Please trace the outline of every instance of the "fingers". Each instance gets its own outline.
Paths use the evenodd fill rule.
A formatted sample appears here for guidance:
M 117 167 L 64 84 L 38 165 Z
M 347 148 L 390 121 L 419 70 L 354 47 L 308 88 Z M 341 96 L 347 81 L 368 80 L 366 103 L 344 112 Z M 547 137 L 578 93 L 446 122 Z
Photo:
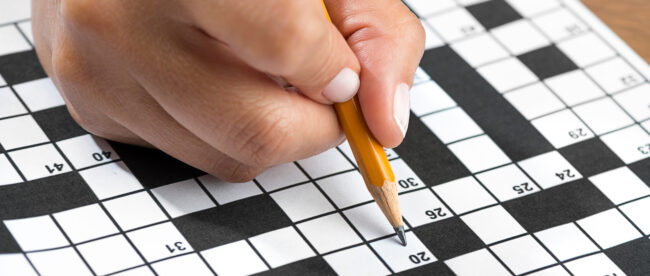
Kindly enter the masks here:
M 214 38 L 227 44 L 236 55 L 248 64 L 261 71 L 283 78 L 313 100 L 322 103 L 344 102 L 354 96 L 359 86 L 359 62 L 341 34 L 327 19 L 320 1 L 277 0 L 273 1 L 241 0 L 239 1 L 184 1 L 186 6 L 199 26 Z
M 240 162 L 255 167 L 264 167 L 305 158 L 319 153 L 340 143 L 343 136 L 336 116 L 331 106 L 320 104 L 295 93 L 284 90 L 261 73 L 251 68 L 236 57 L 225 47 L 217 45 L 208 45 L 210 51 L 199 48 L 186 52 L 184 47 L 161 48 L 149 49 L 133 57 L 133 66 L 136 79 L 171 116 L 188 130 L 211 146 Z M 175 59 L 159 59 L 154 57 L 170 55 Z M 143 64 L 149 61 L 159 61 L 159 64 Z M 194 43 L 194 45 L 203 45 L 206 43 Z
M 420 23 L 402 2 L 397 0 L 360 0 L 356 1 L 334 0 L 329 0 L 325 2 L 330 7 L 332 20 L 341 31 L 358 58 L 361 65 L 361 84 L 358 94 L 364 115 L 369 128 L 380 143 L 386 147 L 392 148 L 400 144 L 405 134 L 408 124 L 410 107 L 408 92 L 412 82 L 414 73 L 422 56 L 424 47 L 424 34 Z

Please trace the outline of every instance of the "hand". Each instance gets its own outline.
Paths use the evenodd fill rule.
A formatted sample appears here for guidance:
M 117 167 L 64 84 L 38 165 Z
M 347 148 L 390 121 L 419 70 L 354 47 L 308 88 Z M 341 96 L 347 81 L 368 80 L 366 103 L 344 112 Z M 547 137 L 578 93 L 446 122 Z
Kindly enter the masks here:
M 417 18 L 398 0 L 326 0 L 334 25 L 325 18 L 321 1 L 285 0 L 262 1 L 254 0 L 111 1 L 67 0 L 56 1 L 34 0 L 33 5 L 33 25 L 36 49 L 43 67 L 61 92 L 74 119 L 89 132 L 116 141 L 157 148 L 195 167 L 228 181 L 248 181 L 270 166 L 308 157 L 340 144 L 344 138 L 331 103 L 348 100 L 358 92 L 364 115 L 373 134 L 385 147 L 395 147 L 401 142 L 408 123 L 408 90 L 423 50 L 423 31 Z M 267 76 L 279 76 L 298 88 L 298 93 L 285 90 Z

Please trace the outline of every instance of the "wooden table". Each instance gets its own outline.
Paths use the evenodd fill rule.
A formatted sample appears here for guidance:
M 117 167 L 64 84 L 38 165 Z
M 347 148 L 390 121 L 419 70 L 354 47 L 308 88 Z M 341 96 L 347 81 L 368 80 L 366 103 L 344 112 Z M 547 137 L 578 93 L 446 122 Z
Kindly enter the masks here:
M 580 0 L 594 13 L 641 56 L 650 64 L 650 0 Z

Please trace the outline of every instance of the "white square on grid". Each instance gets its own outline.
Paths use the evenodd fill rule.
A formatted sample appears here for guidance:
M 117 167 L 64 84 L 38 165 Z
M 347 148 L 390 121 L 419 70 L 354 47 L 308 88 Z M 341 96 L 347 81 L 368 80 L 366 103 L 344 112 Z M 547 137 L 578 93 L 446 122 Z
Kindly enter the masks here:
M 561 40 L 588 30 L 588 28 L 584 23 L 565 8 L 563 8 L 532 18 L 533 23 L 539 27 L 551 40 L 556 41 Z
M 535 84 L 523 87 L 503 95 L 525 118 L 529 120 L 564 108 L 566 106 L 547 88 L 541 83 L 535 83 Z
M 32 29 L 32 25 L 31 21 L 23 21 L 25 22 L 18 23 L 18 27 L 20 28 L 22 32 L 33 45 L 34 43 L 34 41 Z
M 23 251 L 27 251 L 40 250 L 64 246 L 68 245 L 69 243 L 51 218 L 51 217 L 47 215 L 34 217 L 8 220 L 4 220 L 5 225 Z
M 358 171 L 352 171 L 321 179 L 316 182 L 334 203 L 339 208 L 345 208 L 360 203 L 372 201 L 373 199 L 371 195 L 366 188 L 365 183 L 361 175 Z
M 7 153 L 28 181 L 44 177 L 51 176 L 71 171 L 71 168 L 53 145 L 48 143 L 43 145 L 19 150 Z
M 120 158 L 107 141 L 101 138 L 88 134 L 76 137 L 57 142 L 56 143 L 63 153 L 77 170 L 90 166 L 104 163 L 119 159 Z
M 457 107 L 421 117 L 422 122 L 445 144 L 449 143 L 473 136 L 475 136 L 483 133 L 483 130 L 459 107 Z
M 2 24 L 22 20 L 29 19 L 30 17 L 31 5 L 31 1 L 6 1 L 0 2 L 0 23 Z
M 9 150 L 26 146 L 32 145 L 49 141 L 48 137 L 45 134 L 30 114 L 22 116 L 1 120 L 0 121 L 0 143 L 4 148 L 5 150 Z
M 5 154 L 0 154 L 0 186 L 5 185 L 13 184 L 17 183 L 22 182 L 22 178 L 21 178 L 7 158 Z
M 644 78 L 625 61 L 622 58 L 618 57 L 590 67 L 585 70 L 604 90 L 610 94 L 643 82 Z
M 472 138 L 455 143 L 448 146 L 450 150 L 454 153 L 469 170 L 473 173 L 481 171 L 509 163 L 511 162 L 509 157 L 505 155 L 501 149 L 486 135 L 482 135 L 477 137 Z
M 511 58 L 489 64 L 478 68 L 477 70 L 495 89 L 501 93 L 503 93 L 515 88 L 538 81 L 538 79 L 523 63 L 516 58 Z
M 650 84 L 646 83 L 639 86 L 633 88 L 627 91 L 617 94 L 613 98 L 637 121 L 642 121 L 646 119 L 650 118 Z
M 442 40 L 424 20 L 420 19 L 420 21 L 425 33 L 425 50 L 431 49 L 444 45 L 444 43 Z
M 525 236 L 521 237 L 491 246 L 491 248 L 496 255 L 516 274 L 520 274 L 546 266 L 556 263 L 551 255 L 533 238 L 529 235 Z
M 122 234 L 78 245 L 77 248 L 83 257 L 93 270 L 96 273 L 102 275 L 115 272 L 143 264 L 143 261 Z
M 618 205 L 624 202 L 645 196 L 650 194 L 650 188 L 637 176 L 627 167 L 624 166 L 619 168 L 598 174 L 589 178 L 590 181 L 597 187 L 616 205 Z
M 354 208 L 343 211 L 344 214 L 366 240 L 370 240 L 384 236 L 394 234 L 394 229 L 387 222 L 386 218 L 378 206 L 374 201 Z
M 426 18 L 426 22 L 430 24 L 445 41 L 450 42 L 469 35 L 483 32 L 484 30 L 483 26 L 464 8 L 458 8 Z
M 14 89 L 30 110 L 31 112 L 35 112 L 53 107 L 65 105 L 65 101 L 61 96 L 50 78 L 45 78 L 18 84 L 13 86 Z
M 485 244 L 489 244 L 521 234 L 526 233 L 522 226 L 500 205 L 497 205 L 462 216 L 460 217 Z
M 605 42 L 592 32 L 588 32 L 574 37 L 558 43 L 557 46 L 561 50 L 579 67 L 585 67 L 602 60 L 615 56 L 617 54 Z
M 452 43 L 451 48 L 463 58 L 468 63 L 473 67 L 476 67 L 489 62 L 508 57 L 509 53 L 487 33 L 483 33 L 478 35 Z
M 353 169 L 354 168 L 340 152 L 335 148 L 329 150 L 315 156 L 305 159 L 297 161 L 297 162 L 306 172 L 309 175 L 313 178 L 317 178 L 335 173 Z
M 293 227 L 290 226 L 248 238 L 251 243 L 272 268 L 274 268 L 293 262 L 314 256 L 316 255 Z
M 158 206 L 147 192 L 141 192 L 105 201 L 103 203 L 108 212 L 109 212 L 117 223 L 124 231 L 162 221 L 167 219 L 166 215 L 162 212 Z
M 415 72 L 414 76 L 414 80 L 413 84 L 415 85 L 418 84 L 431 80 L 430 76 L 420 67 L 418 66 Z
M 544 81 L 555 94 L 563 100 L 567 105 L 571 106 L 606 95 L 582 70 L 575 70 L 558 75 L 544 80 Z
M 537 192 L 540 190 L 514 163 L 506 166 L 478 174 L 476 176 L 486 188 L 502 202 L 515 198 Z
M 452 107 L 456 105 L 455 101 L 433 81 L 428 81 L 412 86 L 410 93 L 410 106 L 411 110 L 417 117 L 429 113 Z
M 305 237 L 314 247 L 318 253 L 323 254 L 335 250 L 363 242 L 362 240 L 338 213 L 334 213 L 326 216 L 304 222 L 296 225 L 296 226 Z
M 210 175 L 199 177 L 199 180 L 220 205 L 222 205 L 242 199 L 261 194 L 263 193 L 254 182 L 250 181 L 243 183 L 235 183 L 227 182 Z
M 410 231 L 406 233 L 405 239 L 409 242 L 404 246 L 395 240 L 393 236 L 370 243 L 370 245 L 395 273 L 421 266 L 437 261 L 437 259 L 419 239 Z
M 606 249 L 626 242 L 643 236 L 638 232 L 617 209 L 610 209 L 585 218 L 577 221 L 578 224 L 601 248 Z
M 490 31 L 513 55 L 518 55 L 549 45 L 550 41 L 541 34 L 531 23 L 524 19 L 520 19 L 500 26 L 495 28 Z
M 41 275 L 93 275 L 74 249 L 70 247 L 53 250 L 28 253 L 26 254 L 36 269 L 38 270 Z
M 642 123 L 641 122 L 641 126 L 647 131 L 650 132 L 650 120 L 646 121 Z
M 570 276 L 569 272 L 567 272 L 561 265 L 557 265 L 549 268 L 548 268 L 529 274 L 526 275 L 530 276 Z
M 402 159 L 394 159 L 396 160 L 389 161 L 395 176 L 397 183 L 397 189 L 398 193 L 419 188 L 425 187 L 424 183 L 411 169 Z
M 570 272 L 577 276 L 604 275 L 626 275 L 622 270 L 603 253 L 596 254 L 584 257 L 564 264 Z
M 309 180 L 299 169 L 293 162 L 289 163 L 281 164 L 268 169 L 260 175 L 256 177 L 257 182 L 262 186 L 262 188 L 268 192 L 294 184 L 302 182 Z
M 582 175 L 562 156 L 556 151 L 552 151 L 518 162 L 518 163 L 522 169 L 540 185 L 544 190 L 554 186 L 576 180 L 582 178 Z
M 573 108 L 577 115 L 598 135 L 633 124 L 634 122 L 628 115 L 609 98 L 605 97 L 605 98 L 577 106 Z
M 27 113 L 27 111 L 23 105 L 14 94 L 9 87 L 0 88 L 0 118 L 4 117 L 13 116 L 25 113 Z M 0 84 L 3 82 L 0 78 Z
M 22 253 L 4 253 L 0 255 L 0 275 L 11 275 L 36 276 L 36 273 L 26 258 Z
M 0 27 L 0 41 L 3 41 L 0 44 L 0 55 L 6 55 L 26 51 L 32 49 L 30 45 L 20 33 L 18 29 L 12 24 Z
M 154 262 L 154 261 L 194 251 L 192 247 L 183 236 L 171 222 L 167 222 L 140 229 L 127 233 L 128 238 L 132 241 L 133 244 L 143 256 L 147 262 Z
M 78 172 L 81 176 L 90 187 L 98 198 L 101 200 L 123 194 L 143 189 L 143 187 L 123 162 L 111 163 Z
M 114 234 L 120 232 L 104 211 L 99 204 L 92 204 L 52 214 L 55 219 L 73 243 L 78 243 Z
M 569 109 L 567 109 L 530 121 L 535 127 L 555 148 L 559 149 L 572 144 L 595 137 L 594 135 L 588 127 Z
M 334 211 L 334 207 L 330 204 L 320 191 L 311 183 L 307 183 L 273 193 L 270 195 L 293 222 L 299 221 L 325 213 Z
M 557 226 L 538 232 L 534 234 L 561 262 L 575 257 L 599 251 L 598 247 L 573 223 L 569 223 Z
M 425 0 L 405 0 L 406 4 L 418 15 L 423 18 L 435 13 L 451 8 L 456 6 L 456 3 L 452 0 L 439 0 L 435 1 Z
M 245 240 L 241 240 L 202 251 L 200 253 L 217 275 L 248 275 L 257 273 L 269 269 L 251 247 Z
M 204 276 L 209 276 L 213 275 L 213 274 L 206 265 L 197 254 L 190 254 L 166 260 L 152 264 L 152 267 L 156 272 L 159 276 L 172 276 L 181 275 Z
M 422 225 L 452 217 L 453 215 L 439 199 L 428 189 L 423 189 L 419 191 L 403 194 L 399 196 L 400 207 L 404 218 L 406 219 L 411 227 L 417 227 Z
M 391 273 L 388 270 L 375 255 L 366 245 L 361 245 L 359 246 L 323 256 L 323 258 L 332 268 L 338 275 L 369 275 L 367 276 L 376 275 L 387 275 Z
M 556 7 L 560 6 L 560 3 L 556 0 L 532 1 L 528 0 L 507 0 L 519 13 L 525 17 L 530 17 L 533 15 L 546 11 L 550 10 Z
M 338 149 L 342 151 L 344 155 L 356 165 L 356 161 L 353 153 L 347 140 L 344 141 L 344 142 L 337 146 Z M 387 153 L 387 158 L 391 159 L 390 158 Z M 385 149 L 384 149 L 385 151 L 387 150 Z
M 650 210 L 650 196 L 642 199 L 628 203 L 624 205 L 620 206 L 620 210 L 638 227 L 643 231 L 645 235 L 650 235 L 650 216 L 648 216 L 648 210 Z
M 511 275 L 491 253 L 486 249 L 479 249 L 479 250 L 464 254 L 445 261 L 445 263 L 456 275 L 478 275 L 507 276 Z
M 639 160 L 644 159 L 650 156 L 650 136 L 638 125 L 635 125 L 601 136 L 601 140 L 622 160 L 627 164 L 629 164 Z
M 216 206 L 195 180 L 191 179 L 159 187 L 151 190 L 152 193 L 171 217 L 174 218 L 195 212 L 214 207 Z
M 456 214 L 460 214 L 486 206 L 498 203 L 472 176 L 469 176 L 459 179 L 435 186 L 432 188 L 435 193 L 439 195 L 442 199 Z

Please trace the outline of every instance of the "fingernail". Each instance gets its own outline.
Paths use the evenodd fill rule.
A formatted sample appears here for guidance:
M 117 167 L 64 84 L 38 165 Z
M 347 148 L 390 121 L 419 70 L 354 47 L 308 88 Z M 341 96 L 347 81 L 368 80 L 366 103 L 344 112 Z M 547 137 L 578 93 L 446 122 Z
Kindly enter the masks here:
M 359 87 L 360 80 L 358 74 L 353 70 L 349 68 L 344 68 L 335 76 L 325 88 L 322 93 L 325 98 L 333 102 L 343 102 L 348 100 L 356 94 Z
M 406 135 L 406 131 L 408 127 L 410 111 L 409 92 L 409 87 L 406 83 L 402 83 L 397 86 L 394 96 L 393 117 L 402 134 L 402 138 Z

